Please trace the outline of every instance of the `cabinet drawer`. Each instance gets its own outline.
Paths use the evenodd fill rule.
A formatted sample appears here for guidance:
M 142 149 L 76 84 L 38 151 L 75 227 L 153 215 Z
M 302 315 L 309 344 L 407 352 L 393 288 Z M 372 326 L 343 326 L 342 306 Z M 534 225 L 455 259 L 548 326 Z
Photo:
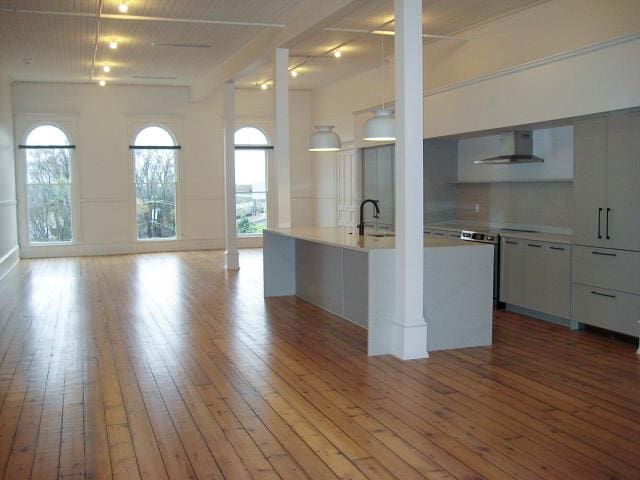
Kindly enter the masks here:
M 572 282 L 589 285 L 636 294 L 640 294 L 640 253 L 636 252 L 577 246 L 573 246 Z
M 573 284 L 572 293 L 572 320 L 579 322 L 607 329 L 613 331 L 637 337 L 640 331 L 640 296 L 621 292 L 583 285 Z

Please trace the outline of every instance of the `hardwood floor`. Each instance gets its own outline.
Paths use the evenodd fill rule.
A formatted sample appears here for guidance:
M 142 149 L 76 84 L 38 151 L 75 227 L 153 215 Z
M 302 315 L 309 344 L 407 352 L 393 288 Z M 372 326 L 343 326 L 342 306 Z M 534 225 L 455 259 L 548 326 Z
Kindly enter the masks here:
M 294 297 L 262 300 L 261 250 L 244 250 L 241 255 L 241 272 L 225 273 L 221 251 L 23 261 L 0 285 L 0 477 L 13 480 L 22 478 L 217 479 L 335 479 L 439 479 L 450 478 L 587 479 L 640 478 L 640 363 L 633 345 L 585 332 L 577 332 L 509 313 L 495 314 L 495 346 L 433 353 L 429 360 L 402 362 L 390 356 L 369 358 L 365 354 L 366 332 Z

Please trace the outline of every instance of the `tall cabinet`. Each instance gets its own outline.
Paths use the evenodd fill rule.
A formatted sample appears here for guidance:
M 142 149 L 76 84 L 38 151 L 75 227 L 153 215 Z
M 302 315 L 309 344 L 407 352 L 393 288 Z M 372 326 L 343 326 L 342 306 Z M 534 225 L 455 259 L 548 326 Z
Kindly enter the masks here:
M 640 111 L 616 113 L 576 122 L 574 132 L 574 190 L 576 209 L 573 237 L 574 249 L 572 268 L 572 317 L 576 321 L 635 336 L 640 333 L 640 281 L 631 281 L 639 277 L 640 259 Z
M 574 132 L 574 194 L 577 208 L 573 233 L 574 243 L 579 245 L 598 246 L 606 248 L 640 251 L 640 112 L 614 114 L 576 122 Z

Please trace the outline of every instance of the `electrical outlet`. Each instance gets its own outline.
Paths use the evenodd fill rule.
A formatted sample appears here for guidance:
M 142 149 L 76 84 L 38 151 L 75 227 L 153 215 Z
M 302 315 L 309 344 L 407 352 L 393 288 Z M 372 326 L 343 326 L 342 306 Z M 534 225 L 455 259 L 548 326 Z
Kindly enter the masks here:
M 475 213 L 479 213 L 480 211 L 480 205 L 477 203 L 476 202 L 474 207 Z

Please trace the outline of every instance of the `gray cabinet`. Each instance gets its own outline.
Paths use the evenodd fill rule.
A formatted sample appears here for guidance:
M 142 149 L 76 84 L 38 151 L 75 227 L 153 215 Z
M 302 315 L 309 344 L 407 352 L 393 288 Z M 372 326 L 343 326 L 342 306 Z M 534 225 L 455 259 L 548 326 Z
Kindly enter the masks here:
M 394 151 L 393 146 L 387 145 L 387 146 L 368 148 L 363 150 L 363 199 L 369 198 L 379 201 L 380 213 L 380 218 L 376 220 L 373 217 L 374 209 L 370 206 L 365 206 L 365 224 L 372 225 L 376 224 L 383 227 L 390 228 L 394 228 Z
M 515 239 L 503 238 L 501 241 L 501 249 L 500 253 L 501 257 L 500 290 L 500 301 L 510 304 L 523 306 L 524 300 L 524 241 Z
M 574 130 L 574 190 L 576 209 L 574 225 L 574 243 L 581 245 L 640 251 L 640 112 L 625 112 L 576 122 Z
M 640 253 L 622 250 L 575 246 L 573 258 L 572 317 L 574 321 L 630 335 L 637 336 L 640 332 L 640 275 Z
M 524 270 L 525 274 L 524 287 L 524 307 L 533 310 L 563 318 L 570 318 L 571 259 L 570 246 L 533 241 L 525 241 L 524 247 Z
M 501 283 L 500 300 L 505 303 L 526 308 L 531 310 L 566 319 L 570 318 L 571 258 L 571 251 L 569 245 L 510 238 L 503 237 L 501 243 Z
M 614 290 L 609 290 L 604 288 L 578 284 L 573 284 L 572 296 L 573 300 L 572 308 L 573 319 L 578 322 L 587 324 L 633 336 L 638 336 L 640 329 L 640 296 Z
M 632 113 L 613 114 L 608 117 L 607 130 L 606 189 L 605 236 L 607 243 L 607 247 L 612 248 L 640 251 L 640 112 Z
M 605 205 L 605 181 L 606 121 L 605 117 L 601 117 L 576 122 L 574 126 L 574 197 L 576 208 L 573 231 L 573 240 L 575 244 L 602 246 L 606 244 L 603 233 L 603 216 Z

